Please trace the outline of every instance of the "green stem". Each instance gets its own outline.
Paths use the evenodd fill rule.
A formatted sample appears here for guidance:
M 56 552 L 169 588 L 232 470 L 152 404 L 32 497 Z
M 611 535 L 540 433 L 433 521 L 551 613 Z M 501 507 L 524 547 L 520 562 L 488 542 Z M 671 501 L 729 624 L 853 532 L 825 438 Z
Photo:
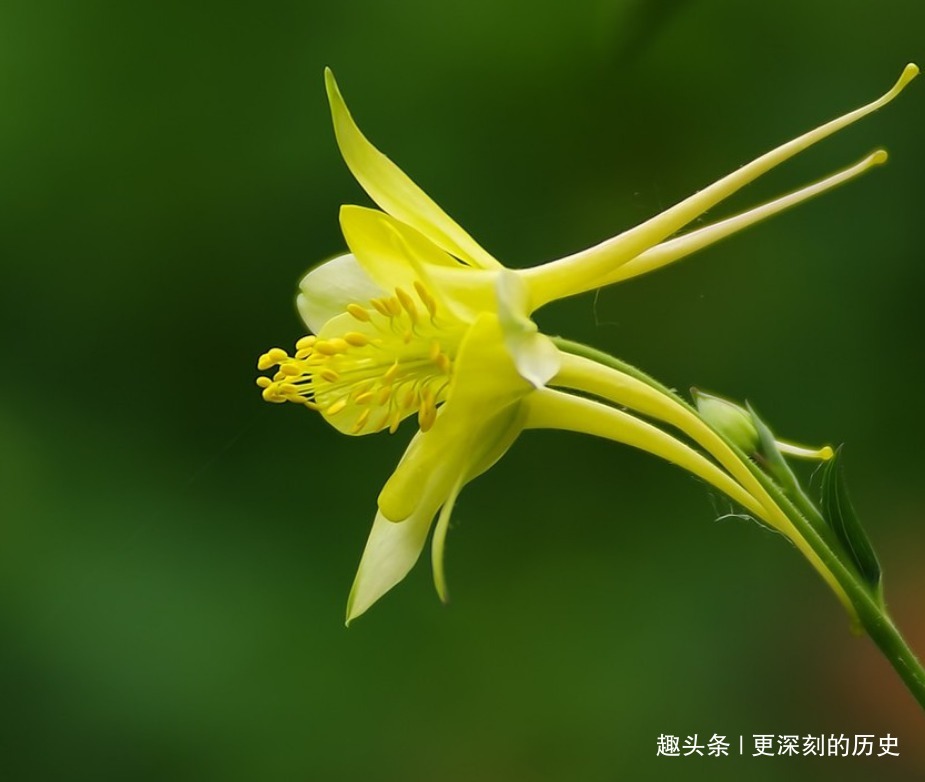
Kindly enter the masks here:
M 892 620 L 882 599 L 875 595 L 859 575 L 842 561 L 835 549 L 823 537 L 807 516 L 814 517 L 820 515 L 806 497 L 799 510 L 776 484 L 733 443 L 718 433 L 764 487 L 833 576 L 848 597 L 860 624 L 888 660 L 919 704 L 925 711 L 925 670 Z M 695 415 L 699 415 L 695 408 L 678 395 L 638 369 L 612 356 L 585 345 L 560 338 L 554 338 L 555 344 L 563 351 L 592 360 L 636 378 L 685 407 Z M 818 524 L 820 519 L 812 518 Z

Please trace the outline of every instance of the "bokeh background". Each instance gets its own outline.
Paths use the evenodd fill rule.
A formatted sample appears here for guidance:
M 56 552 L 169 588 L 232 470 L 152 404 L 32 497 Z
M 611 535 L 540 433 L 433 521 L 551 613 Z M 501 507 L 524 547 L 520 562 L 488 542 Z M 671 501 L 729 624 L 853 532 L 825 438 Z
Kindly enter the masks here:
M 337 155 L 324 98 L 322 68 L 332 66 L 362 128 L 484 245 L 510 266 L 530 265 L 582 248 L 648 217 L 768 148 L 883 92 L 908 60 L 925 60 L 925 6 L 916 0 L 842 1 L 631 0 L 400 2 L 6 2 L 0 5 L 0 346 L 0 778 L 12 780 L 479 780 L 483 782 L 626 779 L 907 780 L 925 775 L 925 718 L 869 641 L 851 636 L 841 609 L 808 565 L 784 541 L 740 519 L 723 519 L 728 505 L 681 471 L 642 453 L 574 435 L 530 432 L 493 470 L 465 489 L 447 548 L 452 603 L 444 608 L 433 593 L 427 562 L 348 631 L 342 613 L 378 493 L 413 430 L 363 439 L 343 438 L 303 409 L 262 404 L 254 382 L 256 356 L 303 334 L 293 307 L 294 284 L 311 264 L 343 249 L 336 213 L 340 203 L 368 203 Z M 806 183 L 885 145 L 893 157 L 887 168 L 648 278 L 556 305 L 539 315 L 542 328 L 608 349 L 680 389 L 697 386 L 752 400 L 780 432 L 808 442 L 845 442 L 853 496 L 885 564 L 887 598 L 915 647 L 925 653 L 924 440 L 925 83 L 915 83 L 894 105 L 774 172 L 713 213 L 718 217 Z M 900 759 L 655 758 L 659 735 L 889 733 L 900 738 Z

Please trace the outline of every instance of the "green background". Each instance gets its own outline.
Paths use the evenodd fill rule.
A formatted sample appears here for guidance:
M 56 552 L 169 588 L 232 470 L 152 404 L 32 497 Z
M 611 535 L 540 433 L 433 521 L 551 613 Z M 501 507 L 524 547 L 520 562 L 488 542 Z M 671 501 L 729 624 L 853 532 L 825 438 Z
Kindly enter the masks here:
M 531 265 L 583 248 L 649 216 L 776 144 L 880 94 L 910 59 L 925 60 L 925 4 L 912 0 L 745 3 L 734 0 L 515 2 L 52 2 L 7 1 L 0 6 L 0 346 L 0 778 L 14 780 L 478 780 L 482 782 L 644 779 L 913 779 L 925 773 L 925 718 L 869 641 L 850 636 L 842 609 L 804 560 L 780 539 L 741 519 L 718 520 L 729 506 L 688 475 L 643 453 L 575 435 L 528 432 L 498 466 L 464 490 L 448 543 L 449 607 L 435 598 L 427 562 L 347 631 L 343 608 L 381 487 L 414 429 L 366 438 L 344 438 L 302 408 L 264 405 L 254 384 L 256 356 L 272 345 L 288 347 L 303 333 L 293 307 L 294 284 L 311 264 L 343 249 L 336 213 L 341 203 L 369 203 L 338 157 L 324 98 L 322 68 L 331 65 L 362 128 L 489 250 L 509 266 Z M 610 350 L 682 390 L 693 384 L 754 402 L 779 433 L 809 442 L 844 442 L 854 499 L 884 562 L 888 598 L 913 645 L 925 652 L 923 485 L 925 284 L 925 79 L 889 108 L 779 169 L 711 214 L 716 218 L 811 181 L 884 144 L 892 163 L 861 180 L 648 278 L 551 306 L 537 316 L 542 328 Z M 659 735 L 890 733 L 900 738 L 900 759 L 655 758 Z

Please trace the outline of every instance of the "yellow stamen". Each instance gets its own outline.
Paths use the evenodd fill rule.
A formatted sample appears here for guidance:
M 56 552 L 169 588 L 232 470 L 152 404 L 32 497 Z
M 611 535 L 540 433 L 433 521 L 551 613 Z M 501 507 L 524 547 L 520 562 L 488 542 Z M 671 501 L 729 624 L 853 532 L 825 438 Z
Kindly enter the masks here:
M 368 311 L 360 305 L 355 303 L 347 304 L 347 312 L 356 319 L 362 322 L 370 322 L 371 317 Z
M 400 287 L 395 288 L 396 295 L 400 303 L 408 314 L 413 324 L 417 322 L 418 314 L 416 306 L 410 295 Z
M 371 408 L 366 408 L 358 417 L 352 428 L 353 433 L 359 433 L 364 428 L 368 421 L 371 413 Z
M 434 298 L 423 284 L 419 281 L 415 281 L 414 286 L 417 293 L 432 319 L 435 317 L 437 310 L 437 304 Z
M 285 351 L 279 348 L 273 348 L 259 357 L 257 366 L 260 371 L 264 371 L 281 361 L 285 361 L 288 356 Z
M 383 300 L 374 298 L 370 300 L 370 304 L 381 314 L 386 317 L 391 317 L 391 313 Z
M 356 347 L 363 347 L 369 343 L 369 338 L 364 334 L 357 332 L 347 332 L 344 336 L 344 340 L 350 345 Z
M 331 416 L 335 415 L 339 413 L 345 409 L 347 405 L 347 399 L 341 398 L 332 404 L 325 410 L 325 414 Z
M 395 362 L 384 374 L 382 379 L 384 383 L 389 384 L 394 380 L 398 373 L 400 368 L 398 362 Z
M 298 339 L 294 357 L 279 348 L 273 348 L 260 357 L 258 367 L 273 371 L 272 378 L 262 378 L 257 381 L 266 400 L 277 403 L 289 401 L 319 410 L 345 433 L 362 434 L 387 428 L 394 431 L 404 418 L 417 412 L 423 429 L 431 427 L 436 419 L 438 405 L 445 400 L 448 387 L 446 378 L 467 325 L 453 318 L 430 323 L 420 321 L 421 308 L 407 291 L 397 287 L 393 296 L 371 299 L 369 311 L 358 304 L 347 304 L 346 312 L 364 325 L 363 330 L 346 331 L 321 338 L 311 335 Z M 424 286 L 418 283 L 414 287 L 429 313 L 436 311 L 436 303 Z M 374 408 L 382 409 L 380 415 L 372 414 Z

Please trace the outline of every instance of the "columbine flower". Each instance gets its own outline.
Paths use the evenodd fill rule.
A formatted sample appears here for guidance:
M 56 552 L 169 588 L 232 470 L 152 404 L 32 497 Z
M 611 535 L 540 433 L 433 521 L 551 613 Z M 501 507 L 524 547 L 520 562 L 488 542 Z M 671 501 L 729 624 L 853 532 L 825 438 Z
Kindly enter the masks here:
M 808 147 L 890 102 L 918 72 L 909 64 L 893 88 L 876 101 L 828 123 L 768 153 L 644 223 L 588 250 L 531 269 L 506 270 L 358 131 L 329 70 L 325 76 L 338 144 L 350 171 L 382 211 L 356 206 L 342 206 L 339 219 L 350 252 L 314 268 L 301 282 L 298 306 L 311 334 L 298 341 L 293 356 L 276 347 L 259 358 L 259 369 L 277 368 L 274 377 L 257 380 L 268 402 L 296 402 L 318 411 L 341 432 L 357 435 L 396 429 L 403 419 L 416 414 L 420 428 L 378 499 L 379 508 L 348 603 L 348 621 L 362 613 L 409 571 L 420 554 L 437 511 L 441 511 L 433 537 L 433 566 L 438 593 L 446 597 L 442 552 L 453 504 L 462 487 L 501 457 L 524 428 L 543 426 L 583 431 L 640 447 L 676 463 L 724 491 L 742 506 L 788 535 L 837 590 L 836 584 L 728 445 L 693 412 L 629 374 L 562 351 L 538 331 L 529 315 L 544 304 L 656 269 L 854 177 L 887 159 L 882 150 L 819 182 L 741 214 L 669 240 L 673 234 L 749 182 Z M 608 404 L 586 398 L 589 394 L 680 429 L 711 455 L 722 468 L 670 434 Z

